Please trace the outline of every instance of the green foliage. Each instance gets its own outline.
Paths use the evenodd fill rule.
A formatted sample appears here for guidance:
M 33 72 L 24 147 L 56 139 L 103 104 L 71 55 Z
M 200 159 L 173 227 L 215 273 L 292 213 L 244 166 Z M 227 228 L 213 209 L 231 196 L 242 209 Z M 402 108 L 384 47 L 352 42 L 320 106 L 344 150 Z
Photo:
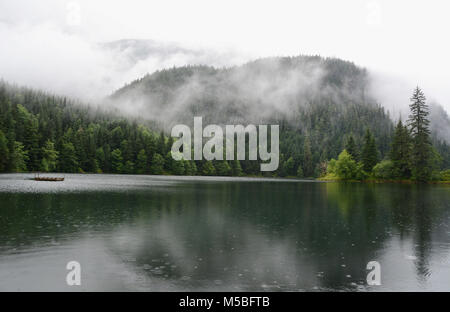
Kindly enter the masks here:
M 336 161 L 337 163 L 336 159 L 332 159 L 328 162 L 327 169 L 327 174 L 334 175 L 336 175 Z
M 112 169 L 114 173 L 121 173 L 123 170 L 123 160 L 122 153 L 120 149 L 114 149 L 111 153 L 111 157 Z
M 259 169 L 261 161 L 237 160 L 224 162 L 214 161 L 212 167 L 204 161 L 183 161 L 179 163 L 168 157 L 172 140 L 152 124 L 139 120 L 125 120 L 114 112 L 101 109 L 95 111 L 87 105 L 65 98 L 13 86 L 0 82 L 0 172 L 35 170 L 71 172 L 135 173 L 144 174 L 218 174 L 238 176 L 245 175 L 262 175 Z M 322 176 L 327 168 L 328 175 L 334 169 L 332 160 L 327 166 L 327 160 L 338 156 L 344 145 L 357 165 L 357 142 L 364 142 L 364 133 L 367 128 L 372 129 L 370 144 L 363 144 L 366 149 L 366 159 L 375 156 L 386 157 L 391 143 L 392 123 L 382 107 L 368 99 L 337 102 L 335 97 L 322 96 L 302 99 L 297 113 L 288 120 L 274 115 L 263 122 L 280 125 L 280 165 L 277 171 L 267 174 L 271 176 Z M 365 73 L 352 64 L 334 60 L 301 57 L 282 59 L 288 71 L 312 62 L 319 62 L 328 69 L 323 83 L 339 90 L 351 81 L 356 94 L 365 88 L 361 83 L 365 78 Z M 206 83 L 214 82 L 219 72 L 224 75 L 228 73 L 206 67 L 189 67 L 161 72 L 144 79 L 152 93 L 161 95 L 156 97 L 170 103 L 173 92 L 182 82 L 194 75 L 205 78 Z M 237 113 L 243 113 L 240 107 L 231 106 L 220 96 L 223 85 L 217 81 L 210 86 L 211 90 L 192 106 L 195 110 L 183 116 L 191 121 L 190 113 L 204 112 L 207 120 L 212 124 L 219 115 L 221 124 L 237 109 Z M 428 161 L 428 170 L 435 173 L 450 166 L 450 148 L 445 141 L 433 139 L 433 145 L 442 157 L 431 150 Z M 410 162 L 406 152 L 393 152 L 407 150 L 404 143 L 392 143 L 390 157 L 396 165 L 399 177 L 406 177 L 413 164 L 413 138 L 411 138 Z M 262 63 L 255 62 L 254 69 L 271 79 L 271 70 Z M 407 129 L 404 125 L 402 140 L 406 137 Z M 231 104 L 240 102 L 237 97 Z M 370 166 L 376 163 L 372 158 Z
M 312 158 L 311 145 L 309 137 L 308 135 L 305 139 L 303 153 L 303 170 L 305 177 L 309 177 L 313 176 L 314 171 L 313 156 Z M 287 170 L 288 175 L 289 175 L 294 172 L 292 172 L 294 168 L 293 158 L 291 157 L 287 160 L 293 162 L 288 164 L 288 166 L 289 166 Z
M 330 173 L 335 174 L 339 179 L 346 180 L 362 180 L 365 176 L 363 170 L 363 163 L 358 163 L 352 159 L 351 155 L 344 149 L 339 156 L 337 161 L 333 159 L 329 164 Z
M 166 162 L 171 164 L 168 169 L 169 171 L 170 172 L 175 175 L 181 175 L 185 174 L 186 168 L 185 164 L 188 162 L 184 160 L 177 160 L 173 159 L 172 155 L 172 152 L 169 152 L 168 155 Z M 177 152 L 177 154 L 182 154 L 178 152 Z
M 137 157 L 136 170 L 138 174 L 143 174 L 147 172 L 147 155 L 145 149 L 141 149 L 138 154 Z
M 387 180 L 397 177 L 395 163 L 391 160 L 384 160 L 379 163 L 373 168 L 373 176 L 378 179 L 382 179 Z
M 203 163 L 202 170 L 202 175 L 208 176 L 212 176 L 216 174 L 216 171 L 211 161 L 206 161 Z
M 129 160 L 127 160 L 124 165 L 122 171 L 122 172 L 127 174 L 131 174 L 135 173 L 135 167 L 133 162 Z
M 42 148 L 41 155 L 42 153 L 41 170 L 42 171 L 47 172 L 51 171 L 55 171 L 57 167 L 57 162 L 59 154 L 59 153 L 55 148 L 55 146 L 53 142 L 49 140 L 47 140 L 45 144 Z
M 151 166 L 150 171 L 151 174 L 159 175 L 164 173 L 164 159 L 160 154 L 156 153 L 155 153 L 151 162 Z
M 411 164 L 411 139 L 408 128 L 402 124 L 400 119 L 395 129 L 394 136 L 391 145 L 391 150 L 389 156 L 393 163 L 393 176 L 397 178 L 407 179 L 410 178 L 411 172 L 410 168 Z
M 450 169 L 445 170 L 440 172 L 440 177 L 442 181 L 450 181 Z
M 197 174 L 197 167 L 194 161 L 186 160 L 184 160 L 184 166 L 185 170 L 184 174 L 189 176 L 193 176 Z
M 284 177 L 289 176 L 294 176 L 295 174 L 295 170 L 294 172 L 295 167 L 295 163 L 293 157 L 289 157 L 286 161 L 282 162 L 282 167 L 280 171 L 280 176 Z
M 8 142 L 4 133 L 0 129 L 0 172 L 3 172 L 7 170 L 8 166 L 9 159 L 9 155 Z
M 355 161 L 358 161 L 359 159 L 359 152 L 354 139 L 353 135 L 350 135 L 347 141 L 345 148 Z
M 432 169 L 431 161 L 432 155 L 428 115 L 429 115 L 428 105 L 426 103 L 426 99 L 421 89 L 417 87 L 412 94 L 410 107 L 411 113 L 409 117 L 409 124 L 412 136 L 412 157 L 411 166 L 413 179 L 423 182 L 429 181 L 431 179 Z
M 231 175 L 232 171 L 230 166 L 226 160 L 222 161 L 218 161 L 215 163 L 215 167 L 217 175 L 222 176 L 227 176 Z
M 123 100 L 132 98 L 147 99 L 152 107 L 167 107 L 178 100 L 179 91 L 194 78 L 199 84 L 186 100 L 186 110 L 175 114 L 174 118 L 187 124 L 192 123 L 192 117 L 201 114 L 208 124 L 233 124 L 244 116 L 248 117 L 242 122 L 257 124 L 261 122 L 280 125 L 280 152 L 283 156 L 278 170 L 272 174 L 280 176 L 295 176 L 298 166 L 301 165 L 305 176 L 318 176 L 323 172 L 318 166 L 327 159 L 337 158 L 351 133 L 356 142 L 362 142 L 366 128 L 372 129 L 381 157 L 385 157 L 389 149 L 393 125 L 388 114 L 379 104 L 366 94 L 368 77 L 367 72 L 351 63 L 335 59 L 326 59 L 319 57 L 300 56 L 295 57 L 273 58 L 263 59 L 230 69 L 217 69 L 205 66 L 187 66 L 157 71 L 131 83 L 116 92 L 110 99 L 119 103 Z M 284 100 L 292 106 L 292 114 L 286 118 L 278 114 L 267 116 L 262 120 L 250 112 L 247 107 L 262 107 L 269 102 L 273 91 L 285 88 L 285 79 L 300 72 L 305 72 L 317 66 L 325 69 L 321 82 L 321 88 L 334 92 L 311 92 L 307 94 L 300 93 L 294 88 Z M 254 79 L 266 81 L 268 88 L 264 94 L 269 96 L 243 97 L 253 85 Z M 244 174 L 261 174 L 258 161 L 240 161 Z M 286 172 L 284 164 L 291 156 L 295 162 L 292 172 Z M 244 83 L 236 83 L 235 74 L 248 73 Z
M 11 154 L 12 171 L 17 172 L 22 172 L 27 171 L 27 166 L 26 164 L 29 159 L 27 151 L 25 151 L 24 146 L 21 142 L 15 141 L 14 144 L 14 151 L 12 155 Z
M 60 171 L 65 172 L 78 172 L 78 162 L 75 153 L 75 149 L 73 144 L 71 143 L 63 143 L 61 150 L 60 156 L 59 167 Z
M 364 144 L 362 152 L 362 158 L 363 168 L 366 173 L 371 173 L 373 167 L 377 164 L 378 160 L 378 153 L 374 137 L 369 129 L 368 130 L 367 128 L 366 133 L 364 140 Z
M 241 165 L 239 160 L 235 159 L 236 160 L 231 161 L 231 172 L 232 176 L 241 176 L 243 173 Z
M 297 177 L 299 178 L 303 178 L 304 176 L 304 174 L 301 166 L 298 166 L 297 173 Z
M 95 159 L 99 168 L 97 172 L 102 172 L 107 170 L 105 170 L 106 164 L 106 156 L 103 147 L 100 147 L 96 149 L 95 155 Z

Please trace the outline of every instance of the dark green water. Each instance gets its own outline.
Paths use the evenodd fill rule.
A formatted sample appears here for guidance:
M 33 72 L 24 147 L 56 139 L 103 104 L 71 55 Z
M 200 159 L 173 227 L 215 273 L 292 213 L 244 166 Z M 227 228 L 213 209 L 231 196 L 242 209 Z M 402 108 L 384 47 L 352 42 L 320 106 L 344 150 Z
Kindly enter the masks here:
M 0 175 L 0 290 L 51 290 L 72 291 L 149 290 L 153 291 L 178 290 L 236 291 L 243 290 L 307 291 L 324 290 L 376 291 L 383 290 L 437 290 L 450 291 L 450 187 L 442 185 L 377 185 L 220 178 L 190 178 L 104 175 L 66 175 L 66 182 L 37 182 L 28 180 L 29 174 Z M 81 286 L 67 286 L 66 281 L 66 263 L 76 259 L 81 265 Z M 366 286 L 367 266 L 368 261 L 378 261 L 381 266 L 381 286 Z

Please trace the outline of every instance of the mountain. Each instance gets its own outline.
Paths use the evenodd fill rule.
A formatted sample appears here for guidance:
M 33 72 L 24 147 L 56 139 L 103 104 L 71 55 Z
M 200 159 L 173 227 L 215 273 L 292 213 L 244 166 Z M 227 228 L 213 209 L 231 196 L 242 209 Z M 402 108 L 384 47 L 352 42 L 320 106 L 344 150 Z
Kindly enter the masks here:
M 103 52 L 105 58 L 110 58 L 114 61 L 113 65 L 117 75 L 123 74 L 127 77 L 134 74 L 133 78 L 141 76 L 147 72 L 152 72 L 159 69 L 168 68 L 190 64 L 206 64 L 220 67 L 243 63 L 242 62 L 248 58 L 231 50 L 224 50 L 218 51 L 211 49 L 193 48 L 183 44 L 177 43 L 153 40 L 131 39 L 123 39 L 98 44 L 99 51 Z
M 101 43 L 100 48 L 121 54 L 128 58 L 130 62 L 135 63 L 153 57 L 164 59 L 165 58 L 170 58 L 172 55 L 181 54 L 193 57 L 198 57 L 205 53 L 200 50 L 190 49 L 174 43 L 167 43 L 153 40 L 124 39 L 120 40 Z
M 346 61 L 315 56 L 258 59 L 240 66 L 221 68 L 198 66 L 174 67 L 149 74 L 123 87 L 110 96 L 103 107 L 91 106 L 63 97 L 0 82 L 0 171 L 25 171 L 106 172 L 119 173 L 231 175 L 261 175 L 259 161 L 216 162 L 198 161 L 174 162 L 169 153 L 172 141 L 167 134 L 173 124 L 192 124 L 194 116 L 202 116 L 205 124 L 280 124 L 280 165 L 278 170 L 268 175 L 317 177 L 323 174 L 328 160 L 338 157 L 350 137 L 354 138 L 353 150 L 361 150 L 367 128 L 373 133 L 379 160 L 387 157 L 391 144 L 394 125 L 389 115 L 370 90 L 370 77 L 366 70 Z M 446 134 L 438 131 L 448 126 L 449 120 L 444 110 L 438 111 L 438 105 L 432 104 L 432 115 L 439 123 L 432 121 L 433 144 L 442 157 L 441 169 L 450 168 L 450 147 L 445 141 Z
M 367 128 L 373 132 L 381 158 L 386 156 L 390 148 L 390 140 L 393 130 L 393 121 L 371 90 L 370 85 L 370 76 L 365 68 L 361 68 L 350 62 L 334 58 L 324 58 L 317 56 L 300 56 L 296 57 L 278 57 L 261 59 L 230 68 L 218 68 L 206 66 L 186 66 L 158 71 L 134 81 L 115 92 L 109 99 L 111 105 L 136 115 L 158 122 L 160 127 L 169 130 L 172 125 L 181 123 L 191 124 L 194 116 L 203 116 L 204 123 L 229 124 L 262 124 L 269 123 L 281 125 L 280 143 L 283 161 L 293 158 L 296 168 L 303 163 L 305 138 L 310 141 L 316 175 L 319 174 L 320 164 L 328 159 L 337 157 L 351 134 L 355 138 L 357 146 L 361 149 L 365 132 Z M 450 122 L 444 110 L 438 104 L 433 104 L 431 117 L 435 144 L 444 155 L 444 162 L 449 165 L 449 158 L 445 149 L 446 143 L 450 137 L 443 129 L 450 129 Z

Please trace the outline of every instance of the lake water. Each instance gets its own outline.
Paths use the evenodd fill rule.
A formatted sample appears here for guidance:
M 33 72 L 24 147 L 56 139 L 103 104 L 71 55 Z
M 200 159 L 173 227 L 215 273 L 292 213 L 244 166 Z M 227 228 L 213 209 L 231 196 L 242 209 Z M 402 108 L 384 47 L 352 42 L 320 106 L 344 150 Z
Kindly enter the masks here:
M 30 180 L 31 174 L 2 174 L 0 178 L 0 290 L 116 291 L 301 291 L 339 290 L 358 291 L 436 291 L 450 291 L 450 187 L 445 185 L 421 185 L 320 183 L 308 181 L 262 179 L 104 175 L 66 175 L 65 182 L 38 182 Z M 81 264 L 81 286 L 67 286 L 67 263 L 74 260 Z M 369 261 L 378 261 L 381 266 L 381 286 L 368 286 L 366 280 L 369 271 L 366 267 Z

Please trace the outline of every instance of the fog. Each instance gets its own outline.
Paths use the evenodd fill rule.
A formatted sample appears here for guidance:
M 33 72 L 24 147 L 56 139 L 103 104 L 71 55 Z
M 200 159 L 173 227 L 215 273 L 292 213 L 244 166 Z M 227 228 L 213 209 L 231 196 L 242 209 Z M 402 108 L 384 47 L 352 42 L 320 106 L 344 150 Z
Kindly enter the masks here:
M 90 42 L 78 34 L 63 31 L 51 23 L 45 23 L 34 25 L 26 24 L 14 25 L 0 22 L 0 37 L 6 44 L 1 48 L 0 61 L 0 78 L 19 84 L 41 89 L 54 93 L 71 96 L 91 101 L 96 101 L 108 95 L 125 84 L 155 70 L 188 64 L 208 64 L 221 67 L 242 63 L 246 58 L 237 54 L 230 50 L 221 51 L 183 48 L 169 42 L 139 41 L 119 41 L 104 43 Z
M 219 2 L 196 0 L 188 2 L 182 1 L 68 1 L 46 0 L 40 1 L 18 0 L 0 2 L 0 37 L 3 42 L 0 52 L 0 77 L 8 81 L 57 93 L 95 101 L 108 95 L 126 83 L 159 69 L 190 64 L 205 64 L 219 67 L 237 65 L 259 57 L 310 54 L 333 56 L 349 60 L 369 69 L 371 92 L 391 113 L 392 118 L 406 118 L 410 95 L 413 87 L 420 85 L 430 101 L 439 103 L 450 111 L 450 93 L 446 84 L 450 80 L 449 46 L 443 39 L 450 22 L 445 17 L 446 1 L 435 1 L 431 6 L 424 1 L 392 2 L 382 1 L 345 1 L 338 4 L 333 1 L 294 1 L 284 0 L 280 2 L 263 1 L 242 3 L 237 1 Z M 304 77 L 288 77 L 284 91 L 280 89 L 272 97 L 280 98 L 282 92 L 290 92 L 290 82 L 304 81 Z M 116 41 L 134 38 L 149 39 L 154 41 Z M 186 90 L 196 87 L 195 80 Z M 411 42 L 421 41 L 412 48 Z

